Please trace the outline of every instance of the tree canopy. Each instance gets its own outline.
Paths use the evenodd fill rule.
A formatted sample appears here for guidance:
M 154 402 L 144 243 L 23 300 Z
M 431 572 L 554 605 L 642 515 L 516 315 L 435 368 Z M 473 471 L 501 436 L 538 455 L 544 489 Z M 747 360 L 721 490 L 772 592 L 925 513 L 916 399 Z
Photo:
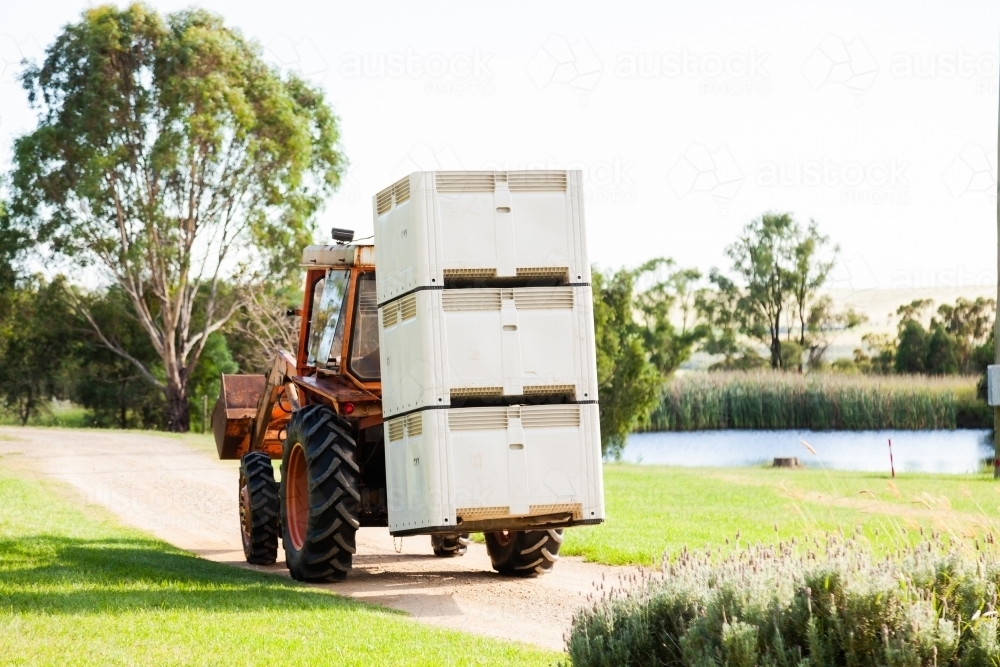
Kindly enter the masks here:
M 602 272 L 596 268 L 592 270 L 602 444 L 605 455 L 618 456 L 624 447 L 628 434 L 646 422 L 659 400 L 663 383 L 690 355 L 695 344 L 705 333 L 705 328 L 693 323 L 693 293 L 690 286 L 701 276 L 695 269 L 678 269 L 670 259 L 654 259 L 634 269 L 623 268 L 614 272 Z M 679 313 L 681 322 L 679 329 L 672 319 Z
M 835 311 L 829 298 L 819 293 L 827 283 L 835 262 L 837 247 L 829 248 L 829 238 L 821 233 L 815 220 L 803 228 L 790 213 L 766 213 L 745 226 L 737 240 L 726 248 L 726 253 L 732 261 L 731 275 L 714 268 L 709 275 L 715 289 L 701 291 L 697 300 L 698 310 L 711 328 L 703 348 L 708 353 L 725 355 L 720 368 L 754 368 L 768 363 L 775 369 L 796 367 L 802 372 L 806 354 L 811 367 L 818 367 L 831 342 L 831 332 L 858 327 L 865 318 L 850 309 Z M 750 346 L 742 341 L 747 339 L 768 345 L 769 359 L 765 360 Z
M 123 9 L 106 5 L 84 10 L 80 21 L 66 26 L 46 50 L 43 64 L 27 67 L 21 80 L 38 115 L 37 129 L 16 139 L 10 215 L 14 229 L 81 265 L 96 264 L 124 293 L 163 366 L 161 376 L 101 329 L 96 317 L 87 318 L 105 345 L 134 365 L 140 374 L 166 394 L 168 427 L 182 431 L 188 428 L 187 385 L 212 333 L 219 330 L 246 300 L 238 286 L 262 276 L 280 280 L 296 265 L 301 247 L 311 240 L 314 215 L 327 195 L 338 186 L 345 162 L 339 147 L 338 121 L 320 91 L 294 75 L 284 75 L 263 61 L 260 46 L 224 24 L 220 17 L 198 9 L 184 10 L 163 17 L 145 5 L 135 4 Z

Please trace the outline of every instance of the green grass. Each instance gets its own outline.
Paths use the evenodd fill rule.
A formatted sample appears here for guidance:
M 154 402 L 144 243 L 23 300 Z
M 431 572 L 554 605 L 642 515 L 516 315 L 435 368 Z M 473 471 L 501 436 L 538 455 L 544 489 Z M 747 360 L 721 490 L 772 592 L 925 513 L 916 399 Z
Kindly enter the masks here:
M 0 466 L 0 633 L 0 662 L 7 664 L 63 664 L 86 665 L 130 664 L 419 665 L 464 664 L 550 664 L 561 659 L 560 653 L 428 627 L 395 612 L 357 602 L 278 577 L 205 561 L 121 525 L 97 508 L 81 508 L 56 487 L 10 473 L 9 467 Z
M 660 403 L 654 411 L 646 428 L 652 431 L 679 431 L 725 429 L 787 429 L 842 430 L 987 428 L 992 427 L 992 412 L 976 395 L 977 376 L 930 377 L 922 376 L 879 376 L 761 372 L 691 373 L 674 379 L 665 385 Z
M 47 407 L 36 417 L 29 418 L 27 426 L 57 427 L 72 428 L 86 428 L 94 426 L 92 415 L 84 408 L 68 403 L 55 403 Z M 7 426 L 20 426 L 21 422 L 15 413 L 0 408 L 0 425 Z
M 897 542 L 916 543 L 921 527 L 957 538 L 969 538 L 989 530 L 999 536 L 1000 487 L 990 475 L 903 475 L 891 480 L 888 475 L 871 473 L 760 468 L 706 469 L 605 464 L 604 471 L 607 519 L 602 525 L 568 530 L 561 554 L 583 556 L 592 561 L 613 565 L 658 564 L 664 552 L 674 556 L 685 547 L 696 550 L 709 546 L 715 553 L 726 553 L 735 548 L 737 531 L 743 545 L 815 538 L 837 531 L 851 536 L 859 525 L 863 535 L 878 554 L 894 549 Z

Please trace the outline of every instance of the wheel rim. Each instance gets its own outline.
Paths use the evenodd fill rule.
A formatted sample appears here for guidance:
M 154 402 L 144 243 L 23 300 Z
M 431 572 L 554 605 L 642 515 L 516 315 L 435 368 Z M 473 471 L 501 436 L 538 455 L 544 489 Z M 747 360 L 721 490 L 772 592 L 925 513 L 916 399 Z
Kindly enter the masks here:
M 493 533 L 496 540 L 500 546 L 507 546 L 511 541 L 513 536 L 513 532 L 505 530 L 503 531 L 498 531 Z
M 248 549 L 251 542 L 252 510 L 249 489 L 245 478 L 241 473 L 240 480 L 240 520 L 243 546 L 245 551 Z
M 307 531 L 309 509 L 308 484 L 304 451 L 300 443 L 295 443 L 289 455 L 286 488 L 286 498 L 288 533 L 294 549 L 301 550 L 304 543 L 305 535 Z

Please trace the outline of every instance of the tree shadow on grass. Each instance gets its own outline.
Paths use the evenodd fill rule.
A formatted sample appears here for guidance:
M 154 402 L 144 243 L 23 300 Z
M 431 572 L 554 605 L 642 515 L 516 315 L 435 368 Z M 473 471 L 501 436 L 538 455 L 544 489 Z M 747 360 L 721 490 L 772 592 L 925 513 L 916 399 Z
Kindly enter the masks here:
M 285 578 L 227 566 L 204 560 L 156 541 L 140 539 L 81 539 L 43 534 L 0 541 L 0 611 L 31 613 L 71 614 L 94 612 L 109 613 L 151 610 L 193 609 L 219 611 L 300 610 L 326 608 L 333 610 L 371 610 L 375 607 L 290 581 Z

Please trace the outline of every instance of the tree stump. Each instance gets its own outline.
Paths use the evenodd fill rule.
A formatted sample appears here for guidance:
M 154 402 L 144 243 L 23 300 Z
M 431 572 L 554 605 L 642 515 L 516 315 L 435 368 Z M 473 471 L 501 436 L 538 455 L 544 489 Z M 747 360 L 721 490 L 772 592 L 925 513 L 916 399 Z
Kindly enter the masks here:
M 804 467 L 800 463 L 797 457 L 775 457 L 773 460 L 773 467 L 788 468 L 799 468 Z

